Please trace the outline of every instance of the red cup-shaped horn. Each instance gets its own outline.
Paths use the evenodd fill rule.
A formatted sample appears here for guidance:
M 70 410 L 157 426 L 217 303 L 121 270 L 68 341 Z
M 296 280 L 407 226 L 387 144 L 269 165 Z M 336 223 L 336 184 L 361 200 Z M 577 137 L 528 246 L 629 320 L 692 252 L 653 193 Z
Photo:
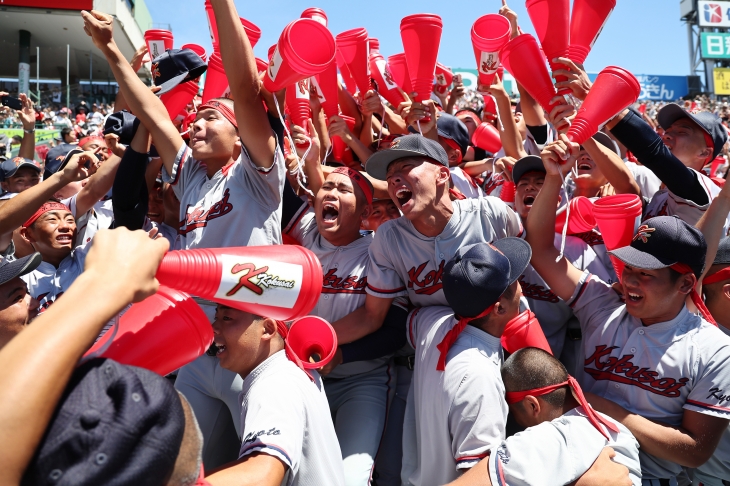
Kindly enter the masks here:
M 189 82 L 182 83 L 160 97 L 167 110 L 171 120 L 174 120 L 185 108 L 191 101 L 199 91 L 199 87 L 197 81 L 187 81 Z
M 256 59 L 255 57 L 257 67 L 257 71 L 258 73 L 262 73 L 266 71 L 268 67 L 268 62 L 261 59 L 257 57 Z
M 223 97 L 229 89 L 229 84 L 220 55 L 215 51 L 210 57 L 208 64 L 202 99 L 203 103 L 215 98 Z
M 379 53 L 379 48 L 380 46 L 378 38 L 370 37 L 368 38 L 369 56 L 371 56 L 375 53 Z
M 620 67 L 610 66 L 600 72 L 589 93 L 579 110 L 568 132 L 568 137 L 574 142 L 581 144 L 594 135 L 600 126 L 638 100 L 641 90 L 640 84 L 634 75 Z
M 336 57 L 336 62 L 345 87 L 350 94 L 355 95 L 357 92 L 357 86 L 354 79 L 351 74 L 347 65 L 344 60 L 344 58 L 339 50 L 337 50 Z
M 213 47 L 213 52 L 220 52 L 219 45 L 219 39 L 216 20 L 212 5 L 210 0 L 205 0 L 205 6 L 209 29 L 210 36 Z
M 316 75 L 316 87 L 322 108 L 327 118 L 339 114 L 337 68 L 336 62 L 332 62 L 324 71 Z
M 440 16 L 433 14 L 415 14 L 403 18 L 400 25 L 401 35 L 407 62 L 409 76 L 413 85 L 413 90 L 416 94 L 416 101 L 424 101 L 430 98 L 443 24 Z
M 253 23 L 244 18 L 240 18 L 240 21 L 249 40 L 252 49 L 258 42 L 261 36 L 261 29 Z
M 501 338 L 502 347 L 510 353 L 513 353 L 522 348 L 531 347 L 539 348 L 551 354 L 551 349 L 542 329 L 535 315 L 532 311 L 526 310 L 510 321 L 507 324 Z
M 150 56 L 150 59 L 154 59 L 162 54 L 167 50 L 173 48 L 173 35 L 169 30 L 151 29 L 144 32 L 144 36 Z
M 436 89 L 439 93 L 444 94 L 452 83 L 453 79 L 453 73 L 450 68 L 442 64 L 437 62 L 435 70 Z
M 308 8 L 301 14 L 300 18 L 306 18 L 314 20 L 320 23 L 326 27 L 328 24 L 328 19 L 326 14 L 321 8 L 311 7 L 313 8 Z
M 396 82 L 384 57 L 378 52 L 371 51 L 371 55 L 369 60 L 371 76 L 375 83 L 375 87 L 380 95 L 395 107 L 398 107 L 400 103 L 406 101 L 402 91 Z
M 584 63 L 593 46 L 616 4 L 616 0 L 574 0 L 570 29 L 570 43 L 568 57 L 574 62 L 578 64 Z
M 200 307 L 185 293 L 161 286 L 157 293 L 140 302 L 133 304 L 125 314 L 120 318 L 117 331 L 113 338 L 111 330 L 93 345 L 85 356 L 93 355 L 103 349 L 108 343 L 108 339 L 113 339 L 101 356 L 112 359 L 123 364 L 145 368 L 164 376 L 199 357 L 207 350 L 213 340 L 213 333 L 210 322 Z
M 505 181 L 502 187 L 500 195 L 501 200 L 506 203 L 515 203 L 515 198 L 516 187 L 514 182 L 510 181 Z
M 308 125 L 307 120 L 311 119 L 310 112 L 310 102 L 309 79 L 304 79 L 299 81 L 295 84 L 287 88 L 286 93 L 286 105 L 288 109 L 292 123 L 304 129 L 308 133 Z
M 181 49 L 189 49 L 196 53 L 204 62 L 207 60 L 206 51 L 202 46 L 195 44 L 186 44 L 181 47 Z
M 331 138 L 333 151 L 333 156 L 336 161 L 347 163 L 353 161 L 352 153 L 350 147 L 338 136 L 334 136 Z M 354 130 L 355 122 L 355 118 L 341 114 L 338 116 L 345 121 L 350 131 Z
M 476 20 L 471 29 L 471 38 L 479 74 L 479 83 L 483 85 L 491 85 L 500 65 L 499 56 L 499 51 L 509 42 L 511 33 L 511 27 L 508 19 L 502 15 L 496 14 L 487 14 Z
M 409 95 L 413 92 L 413 88 L 407 65 L 405 53 L 398 53 L 400 54 L 395 54 L 388 57 L 388 65 L 393 81 Z
M 211 249 L 200 249 L 168 252 L 163 259 L 156 276 L 161 284 L 219 303 L 254 314 L 287 321 L 308 314 L 316 304 L 321 292 L 323 274 L 321 264 L 312 252 L 302 247 L 276 246 L 238 247 Z M 231 208 L 222 207 L 221 211 L 225 212 Z
M 280 37 L 276 48 L 272 54 L 268 70 L 264 78 L 264 86 L 271 92 L 276 92 L 303 79 L 308 78 L 325 70 L 334 59 L 336 50 L 334 37 L 325 26 L 314 20 L 304 18 L 295 20 L 286 27 Z
M 573 235 L 583 233 L 590 231 L 596 226 L 596 221 L 593 212 L 593 204 L 590 199 L 582 196 L 578 196 L 570 200 L 570 212 L 568 224 L 567 235 Z M 567 212 L 565 206 L 556 214 L 555 232 L 562 233 L 565 222 Z
M 554 106 L 549 103 L 557 94 L 546 65 L 545 60 L 534 37 L 528 34 L 521 34 L 508 42 L 500 52 L 500 60 L 505 67 L 533 98 L 538 101 L 542 108 L 549 113 Z
M 566 68 L 561 64 L 553 63 L 553 58 L 567 57 L 569 49 L 570 5 L 570 0 L 527 0 L 526 5 L 527 10 L 537 34 L 540 43 L 553 71 Z M 558 94 L 569 94 L 572 90 L 564 88 Z M 568 78 L 564 76 L 558 76 L 555 82 L 564 81 Z
M 302 362 L 304 369 L 315 369 L 323 367 L 331 361 L 337 349 L 337 336 L 331 324 L 320 317 L 312 316 L 305 316 L 294 321 L 290 326 L 286 340 L 294 353 Z
M 477 147 L 494 154 L 498 152 L 502 148 L 502 144 L 499 131 L 491 123 L 481 123 L 474 132 L 472 136 L 472 143 Z
M 370 88 L 368 36 L 366 29 L 362 28 L 357 28 L 340 33 L 336 37 L 337 48 L 344 63 L 347 67 L 359 91 L 364 95 Z
M 642 204 L 640 198 L 635 195 L 615 195 L 601 198 L 595 201 L 593 213 L 607 249 L 611 251 L 631 244 L 633 238 L 641 222 L 642 210 Z M 620 279 L 625 264 L 611 255 L 611 260 L 617 275 Z

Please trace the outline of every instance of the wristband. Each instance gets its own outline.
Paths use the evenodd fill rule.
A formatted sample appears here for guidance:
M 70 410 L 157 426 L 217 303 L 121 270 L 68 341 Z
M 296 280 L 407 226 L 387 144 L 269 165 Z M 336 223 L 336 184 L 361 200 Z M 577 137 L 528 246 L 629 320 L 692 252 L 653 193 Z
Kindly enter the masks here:
M 24 130 L 26 129 L 22 130 L 25 132 L 23 133 L 30 134 L 34 134 L 36 130 L 35 129 L 34 127 L 33 129 L 29 130 Z

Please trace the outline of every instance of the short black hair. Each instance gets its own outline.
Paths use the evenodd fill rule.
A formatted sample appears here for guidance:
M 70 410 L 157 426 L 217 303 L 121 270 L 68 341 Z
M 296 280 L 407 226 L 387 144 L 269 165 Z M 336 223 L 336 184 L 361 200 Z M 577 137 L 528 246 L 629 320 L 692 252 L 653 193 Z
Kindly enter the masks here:
M 539 348 L 524 348 L 515 352 L 506 360 L 501 369 L 502 378 L 507 392 L 516 392 L 545 387 L 564 382 L 568 379 L 568 372 L 561 362 L 549 353 Z M 567 395 L 567 388 L 563 387 L 540 397 L 552 406 L 561 407 Z

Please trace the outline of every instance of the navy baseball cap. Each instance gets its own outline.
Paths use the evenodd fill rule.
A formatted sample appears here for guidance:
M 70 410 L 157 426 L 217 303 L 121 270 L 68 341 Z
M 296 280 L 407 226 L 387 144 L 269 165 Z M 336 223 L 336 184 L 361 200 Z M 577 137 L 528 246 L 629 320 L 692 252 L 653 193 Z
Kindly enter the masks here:
M 709 112 L 700 112 L 693 114 L 687 111 L 676 103 L 671 103 L 664 106 L 657 114 L 657 119 L 662 128 L 667 129 L 678 120 L 682 118 L 689 118 L 705 132 L 708 134 L 713 144 L 713 150 L 712 159 L 714 159 L 721 151 L 728 138 L 728 134 L 726 129 L 722 124 L 722 120 L 714 114 Z
M 726 236 L 720 240 L 716 255 L 714 260 L 713 265 L 719 265 L 721 264 L 726 265 L 730 265 L 730 237 Z
M 530 155 L 522 158 L 517 161 L 513 167 L 512 172 L 512 176 L 514 184 L 518 184 L 521 178 L 526 174 L 535 171 L 545 173 L 547 173 L 542 160 L 539 156 Z
M 42 257 L 40 253 L 37 252 L 30 255 L 14 260 L 10 260 L 5 258 L 0 261 L 0 285 L 4 284 L 18 277 L 28 274 L 37 268 L 42 261 Z
M 23 167 L 30 167 L 36 170 L 40 175 L 41 169 L 40 163 L 32 159 L 28 159 L 21 157 L 13 157 L 15 158 L 4 160 L 0 166 L 0 176 L 1 180 L 6 180 L 10 177 L 14 176 L 17 171 L 18 170 Z
M 46 156 L 45 163 L 45 168 L 44 179 L 46 179 L 59 170 L 57 169 L 70 151 L 78 147 L 78 145 L 65 143 L 59 145 L 50 149 Z
M 698 278 L 704 270 L 707 245 L 702 233 L 696 228 L 674 216 L 659 216 L 644 221 L 639 228 L 630 245 L 608 252 L 630 267 L 653 270 L 667 268 L 679 263 L 686 264 Z
M 108 116 L 105 122 L 103 133 L 104 135 L 111 134 L 116 134 L 119 138 L 119 143 L 126 145 L 129 145 L 134 137 L 138 128 L 140 121 L 136 116 L 125 110 L 121 110 Z
M 460 119 L 453 115 L 443 113 L 438 116 L 437 123 L 437 131 L 439 136 L 454 141 L 459 147 L 463 156 L 466 155 L 466 152 L 470 143 L 470 139 L 468 129 L 464 123 Z
M 532 253 L 530 245 L 523 239 L 508 237 L 490 243 L 478 243 L 460 248 L 444 268 L 443 281 L 443 291 L 449 305 L 459 317 L 476 317 L 498 301 L 507 288 L 519 278 L 529 264 Z
M 395 139 L 389 148 L 375 153 L 368 158 L 365 168 L 368 174 L 378 180 L 386 180 L 387 169 L 392 162 L 404 158 L 425 157 L 436 163 L 448 168 L 448 158 L 444 149 L 438 142 L 417 134 L 409 134 Z
M 170 49 L 153 60 L 151 67 L 151 71 L 154 84 L 162 89 L 156 93 L 159 96 L 169 91 L 181 83 L 198 78 L 207 70 L 207 64 L 205 64 L 200 56 L 190 49 Z
M 150 370 L 121 364 L 109 359 L 95 358 L 76 368 L 57 406 L 52 419 L 23 477 L 22 484 L 109 485 L 164 485 L 173 470 L 182 442 L 185 426 L 185 418 L 180 398 L 168 380 Z

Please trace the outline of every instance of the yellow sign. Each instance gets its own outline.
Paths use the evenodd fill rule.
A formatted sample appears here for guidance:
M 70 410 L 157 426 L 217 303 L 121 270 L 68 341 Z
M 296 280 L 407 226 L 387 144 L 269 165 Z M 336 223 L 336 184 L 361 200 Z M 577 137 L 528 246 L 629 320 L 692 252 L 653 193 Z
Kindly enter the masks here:
M 714 87 L 714 91 L 716 95 L 730 95 L 730 68 L 713 68 Z

